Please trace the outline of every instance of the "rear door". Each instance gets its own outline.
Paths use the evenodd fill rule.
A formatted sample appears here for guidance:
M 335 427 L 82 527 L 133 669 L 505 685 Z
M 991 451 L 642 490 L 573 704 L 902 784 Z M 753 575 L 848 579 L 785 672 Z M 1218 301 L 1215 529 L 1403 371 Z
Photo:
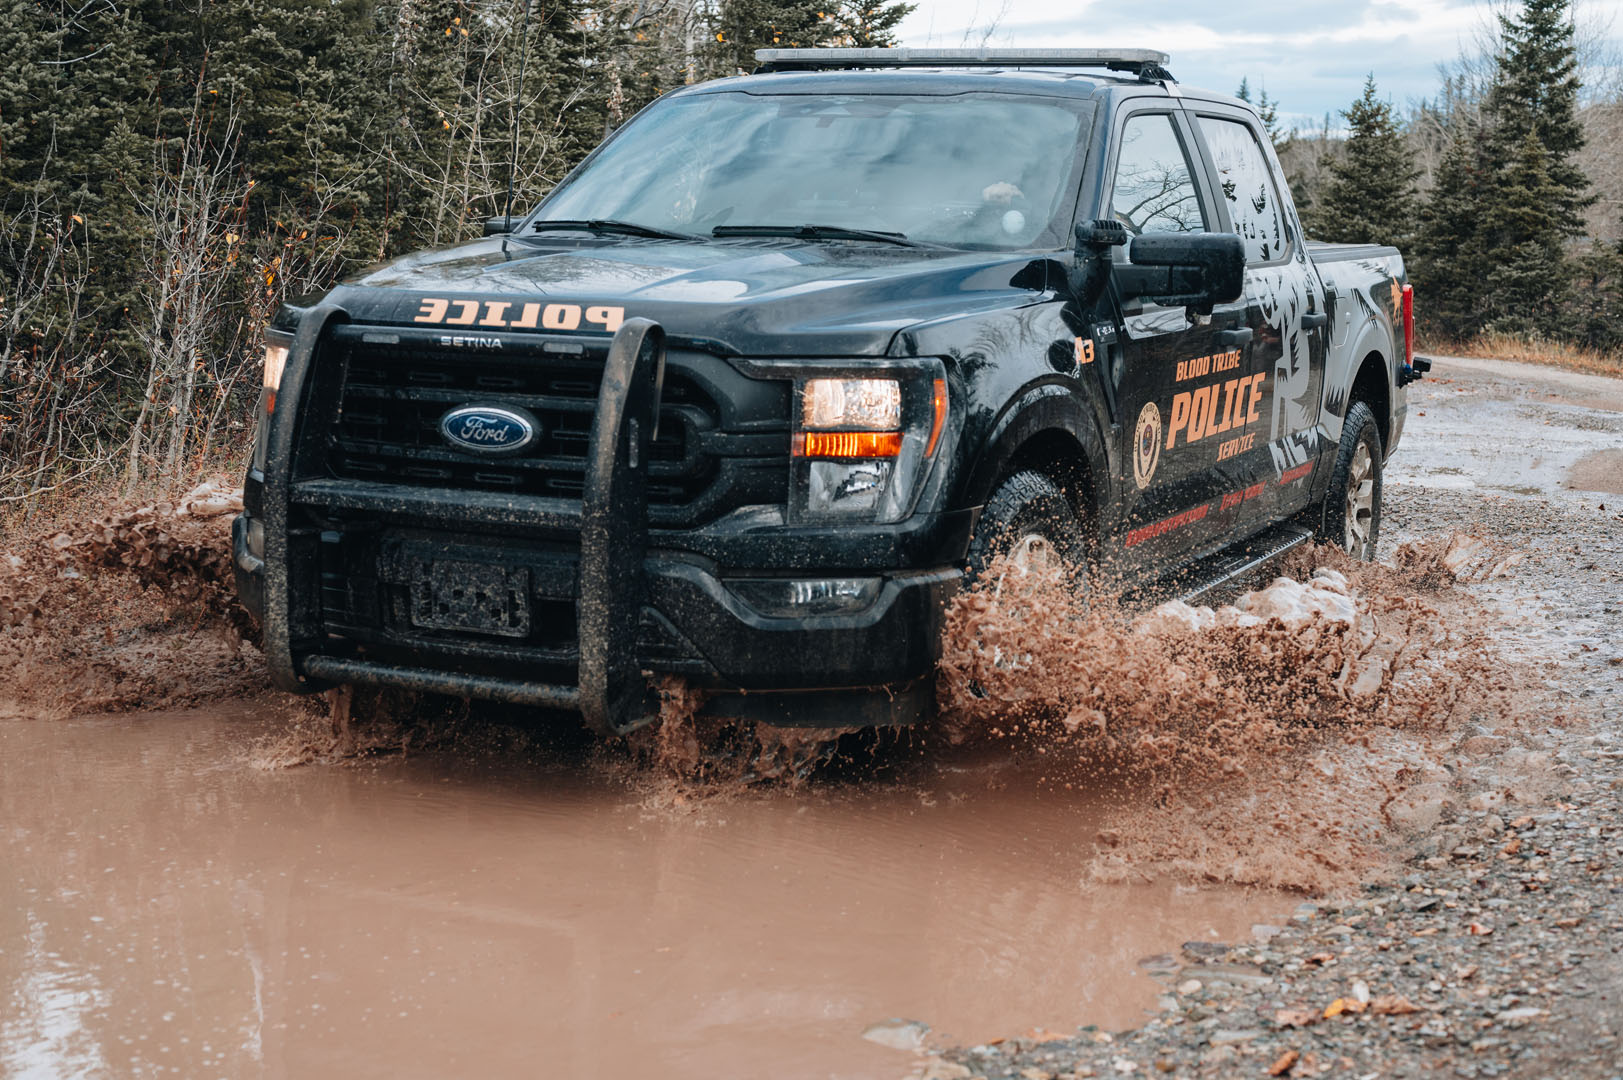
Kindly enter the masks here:
M 1280 184 L 1278 165 L 1255 118 L 1242 110 L 1194 101 L 1188 104 L 1209 167 L 1222 229 L 1240 234 L 1247 251 L 1246 290 L 1240 324 L 1252 330 L 1243 368 L 1221 375 L 1225 379 L 1241 376 L 1252 379 L 1243 409 L 1213 443 L 1215 483 L 1221 490 L 1218 512 L 1225 531 L 1236 534 L 1253 532 L 1306 506 L 1322 433 L 1318 425 L 1328 343 L 1323 284 L 1305 249 L 1294 210 Z
M 1117 399 L 1121 402 L 1123 529 L 1120 539 L 1123 562 L 1139 567 L 1166 567 L 1211 544 L 1215 521 L 1211 490 L 1211 458 L 1218 440 L 1205 441 L 1198 433 L 1217 422 L 1211 418 L 1220 408 L 1232 412 L 1238 397 L 1232 385 L 1228 402 L 1207 398 L 1206 385 L 1230 376 L 1214 369 L 1233 362 L 1233 345 L 1222 343 L 1215 321 L 1193 316 L 1184 306 L 1167 307 L 1140 300 L 1118 301 L 1123 359 L 1117 378 Z M 1105 211 L 1133 236 L 1172 232 L 1199 232 L 1217 227 L 1214 200 L 1188 121 L 1176 99 L 1156 98 L 1122 109 L 1113 138 L 1115 155 L 1104 200 Z M 1113 254 L 1119 265 L 1126 262 L 1127 250 L 1118 247 Z

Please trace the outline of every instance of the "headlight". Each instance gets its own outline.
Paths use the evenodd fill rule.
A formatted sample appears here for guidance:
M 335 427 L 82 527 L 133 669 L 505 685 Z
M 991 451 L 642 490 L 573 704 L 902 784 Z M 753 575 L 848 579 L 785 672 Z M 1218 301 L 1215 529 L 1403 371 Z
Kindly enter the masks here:
M 266 337 L 260 410 L 256 427 L 253 460 L 253 468 L 263 472 L 267 458 L 267 445 L 269 430 L 269 419 L 275 410 L 277 396 L 293 339 L 291 335 L 277 331 L 268 331 Z
M 263 386 L 265 393 L 266 413 L 274 412 L 276 394 L 278 390 L 289 353 L 289 344 L 268 338 L 265 349 L 264 360 Z
M 880 431 L 899 429 L 901 425 L 901 386 L 895 379 L 859 379 L 815 378 L 805 381 L 802 391 L 802 427 L 811 430 L 850 429 Z
M 792 450 L 793 466 L 790 518 L 799 522 L 863 519 L 887 524 L 901 520 L 910 512 L 945 425 L 948 407 L 946 381 L 939 360 L 920 360 L 816 365 L 825 368 L 846 368 L 823 375 L 808 361 L 798 373 Z M 885 377 L 855 374 L 851 368 L 885 369 Z

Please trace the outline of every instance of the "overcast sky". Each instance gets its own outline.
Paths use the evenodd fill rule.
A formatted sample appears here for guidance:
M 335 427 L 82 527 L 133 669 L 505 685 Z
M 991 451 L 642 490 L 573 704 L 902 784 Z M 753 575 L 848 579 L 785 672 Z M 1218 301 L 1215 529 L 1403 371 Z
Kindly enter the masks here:
M 918 9 L 901 25 L 902 45 L 952 47 L 981 44 L 983 28 L 995 21 L 998 26 L 987 44 L 1034 47 L 1148 47 L 1171 54 L 1170 69 L 1180 82 L 1233 94 L 1242 76 L 1280 102 L 1281 118 L 1315 128 L 1330 111 L 1333 125 L 1342 124 L 1336 113 L 1360 93 L 1365 76 L 1373 71 L 1381 94 L 1400 106 L 1437 94 L 1437 64 L 1457 57 L 1489 15 L 1489 5 L 1447 0 L 1298 0 L 1289 4 L 1251 0 L 1162 0 L 1156 3 L 1035 0 L 920 0 Z M 1622 25 L 1623 0 L 1583 0 L 1579 22 L 1614 37 Z

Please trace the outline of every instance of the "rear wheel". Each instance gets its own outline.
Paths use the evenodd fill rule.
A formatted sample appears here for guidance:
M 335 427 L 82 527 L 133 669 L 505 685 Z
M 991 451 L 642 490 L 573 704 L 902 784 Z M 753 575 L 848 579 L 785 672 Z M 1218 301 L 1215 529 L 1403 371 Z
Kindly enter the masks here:
M 1344 422 L 1341 444 L 1332 474 L 1319 537 L 1321 541 L 1337 544 L 1356 558 L 1367 561 L 1374 559 L 1381 519 L 1382 479 L 1382 449 L 1379 428 L 1373 413 L 1364 402 L 1356 402 L 1349 409 Z

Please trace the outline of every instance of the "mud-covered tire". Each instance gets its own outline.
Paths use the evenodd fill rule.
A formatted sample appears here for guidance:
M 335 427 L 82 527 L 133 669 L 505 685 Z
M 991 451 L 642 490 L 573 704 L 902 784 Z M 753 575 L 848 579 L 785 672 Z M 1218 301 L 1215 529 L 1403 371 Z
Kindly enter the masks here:
M 1037 471 L 1022 471 L 1010 475 L 998 485 L 982 512 L 970 544 L 967 561 L 969 583 L 977 582 L 998 556 L 1040 543 L 1048 547 L 1080 584 L 1084 581 L 1087 553 L 1086 534 L 1065 494 L 1054 481 Z
M 1344 420 L 1341 442 L 1331 476 L 1318 538 L 1322 542 L 1335 544 L 1356 558 L 1366 561 L 1374 559 L 1380 529 L 1383 477 L 1382 465 L 1383 451 L 1378 424 L 1373 413 L 1364 402 L 1354 402 Z

